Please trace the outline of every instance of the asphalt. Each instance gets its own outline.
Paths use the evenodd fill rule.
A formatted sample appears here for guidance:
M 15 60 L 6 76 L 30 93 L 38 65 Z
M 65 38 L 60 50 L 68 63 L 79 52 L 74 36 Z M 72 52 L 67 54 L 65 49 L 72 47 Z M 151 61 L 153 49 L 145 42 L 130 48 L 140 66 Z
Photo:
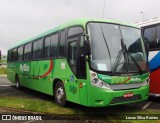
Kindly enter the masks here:
M 15 84 L 11 83 L 7 78 L 6 76 L 0 76 L 0 97 L 7 97 L 5 96 L 10 97 L 22 97 L 35 98 L 35 96 L 31 93 L 27 93 L 27 91 L 30 91 L 25 88 L 21 90 L 16 89 Z

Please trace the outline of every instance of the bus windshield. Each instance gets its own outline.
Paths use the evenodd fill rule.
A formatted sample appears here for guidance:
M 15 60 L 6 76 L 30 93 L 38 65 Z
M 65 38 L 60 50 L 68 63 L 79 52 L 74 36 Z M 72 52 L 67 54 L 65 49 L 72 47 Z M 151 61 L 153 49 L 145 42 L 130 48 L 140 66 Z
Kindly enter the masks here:
M 91 43 L 91 56 L 90 65 L 92 69 L 99 71 L 113 72 L 120 73 L 126 73 L 130 72 L 131 73 L 147 71 L 148 70 L 147 63 L 147 57 L 143 39 L 142 40 L 141 34 L 141 30 L 137 28 L 130 27 L 121 25 L 104 23 L 88 23 L 87 28 Z

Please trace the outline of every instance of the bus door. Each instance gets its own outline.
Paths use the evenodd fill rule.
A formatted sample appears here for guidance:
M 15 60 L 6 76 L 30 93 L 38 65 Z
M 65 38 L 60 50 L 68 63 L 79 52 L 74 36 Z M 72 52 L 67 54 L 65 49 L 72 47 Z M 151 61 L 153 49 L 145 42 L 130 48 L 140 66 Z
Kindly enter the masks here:
M 71 70 L 73 74 L 69 77 L 69 95 L 69 99 L 76 101 L 78 103 L 82 104 L 87 105 L 87 95 L 86 78 L 86 64 L 85 57 L 84 42 L 84 38 L 83 36 L 79 36 L 68 40 L 68 62 Z
M 71 70 L 69 77 L 68 91 L 69 95 L 68 93 L 68 99 L 78 103 L 79 101 L 79 95 L 78 86 L 77 71 L 77 67 L 78 51 L 78 47 L 77 49 L 78 43 L 78 37 L 74 37 L 76 38 L 69 39 L 68 42 L 68 63 Z

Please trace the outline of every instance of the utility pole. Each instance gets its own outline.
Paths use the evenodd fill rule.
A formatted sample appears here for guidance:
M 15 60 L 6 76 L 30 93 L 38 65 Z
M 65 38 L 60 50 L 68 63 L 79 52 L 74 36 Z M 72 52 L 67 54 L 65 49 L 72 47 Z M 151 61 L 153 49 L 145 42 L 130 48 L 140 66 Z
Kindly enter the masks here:
M 104 1 L 103 12 L 103 18 L 104 20 L 105 10 L 105 0 Z
M 141 11 L 142 17 L 142 21 L 144 21 L 144 17 L 145 13 Z
M 1 49 L 0 51 L 0 61 L 1 59 Z

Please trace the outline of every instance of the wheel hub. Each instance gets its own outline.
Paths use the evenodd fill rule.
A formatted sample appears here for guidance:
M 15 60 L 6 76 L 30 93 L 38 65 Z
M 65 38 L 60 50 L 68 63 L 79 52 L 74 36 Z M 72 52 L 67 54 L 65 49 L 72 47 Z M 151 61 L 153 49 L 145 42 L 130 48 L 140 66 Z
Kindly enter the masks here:
M 63 99 L 64 95 L 64 91 L 62 87 L 59 87 L 56 92 L 56 96 L 58 101 L 61 102 Z

